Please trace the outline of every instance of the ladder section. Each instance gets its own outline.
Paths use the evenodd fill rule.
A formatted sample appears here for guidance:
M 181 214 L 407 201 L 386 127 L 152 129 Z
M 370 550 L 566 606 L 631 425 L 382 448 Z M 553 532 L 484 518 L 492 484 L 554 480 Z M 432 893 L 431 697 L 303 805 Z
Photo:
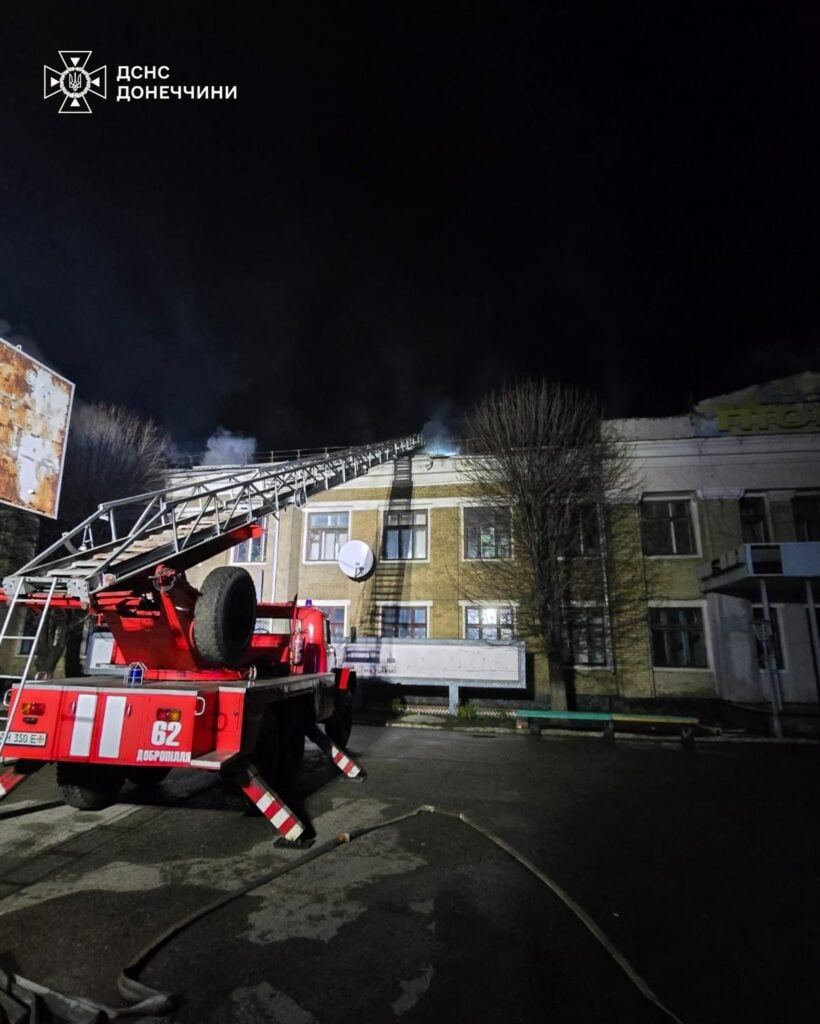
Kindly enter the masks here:
M 369 616 L 366 621 L 370 635 L 378 637 L 383 634 L 383 608 L 390 606 L 399 606 L 404 596 L 409 557 L 412 553 L 408 545 L 412 546 L 414 530 L 412 503 L 413 486 L 412 469 L 412 459 L 409 454 L 395 458 L 393 478 L 381 530 L 382 540 L 382 549 L 373 575 Z
M 182 474 L 164 490 L 105 503 L 93 514 L 2 583 L 8 600 L 12 599 L 20 577 L 58 579 L 58 591 L 85 604 L 93 593 L 145 572 L 159 563 L 184 567 L 199 563 L 232 543 L 225 536 L 289 505 L 302 505 L 313 494 L 367 473 L 372 467 L 410 452 L 424 443 L 418 434 L 389 441 L 332 451 L 281 463 L 226 468 L 207 475 Z
M 21 674 L 0 674 L 0 691 L 4 694 L 6 690 L 5 683 L 19 683 L 7 715 L 7 729 L 10 727 L 30 676 L 40 638 L 58 586 L 58 579 L 36 580 L 19 577 L 7 605 L 5 618 L 0 629 L 0 659 L 0 664 L 5 664 L 9 644 L 29 642 L 29 647 Z M 24 615 L 21 628 L 23 632 L 15 634 L 15 624 L 18 620 L 17 611 L 22 609 L 31 610 L 32 602 L 29 594 L 34 589 L 41 595 L 36 602 L 38 618 L 34 633 L 26 635 L 28 616 Z M 7 730 L 0 730 L 0 759 L 6 743 Z

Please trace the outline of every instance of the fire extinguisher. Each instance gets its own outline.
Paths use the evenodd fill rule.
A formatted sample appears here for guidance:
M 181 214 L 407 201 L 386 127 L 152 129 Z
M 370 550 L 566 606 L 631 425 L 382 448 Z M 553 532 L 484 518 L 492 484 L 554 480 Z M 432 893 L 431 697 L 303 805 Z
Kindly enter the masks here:
M 302 664 L 304 656 L 305 642 L 305 637 L 301 627 L 301 623 L 297 622 L 297 627 L 291 638 L 291 661 L 292 665 L 297 666 Z

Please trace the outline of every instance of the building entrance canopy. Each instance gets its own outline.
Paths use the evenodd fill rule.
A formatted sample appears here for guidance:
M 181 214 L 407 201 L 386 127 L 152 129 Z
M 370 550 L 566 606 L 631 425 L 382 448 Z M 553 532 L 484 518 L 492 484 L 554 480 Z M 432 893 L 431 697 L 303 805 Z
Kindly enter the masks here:
M 769 602 L 805 602 L 813 657 L 816 684 L 820 699 L 820 639 L 815 611 L 820 576 L 820 542 L 790 542 L 762 544 L 745 544 L 700 567 L 698 573 L 701 592 L 723 594 L 760 603 L 763 609 L 763 620 L 757 624 L 756 635 L 763 648 L 763 658 L 768 679 L 776 735 L 783 735 L 779 716 L 783 709 L 783 701 L 773 642 L 772 615 Z
M 720 593 L 755 601 L 760 600 L 760 583 L 765 580 L 770 598 L 779 601 L 805 601 L 807 597 L 807 583 L 813 590 L 820 587 L 820 542 L 793 542 L 788 543 L 744 544 L 699 567 L 698 573 L 701 591 L 705 593 Z

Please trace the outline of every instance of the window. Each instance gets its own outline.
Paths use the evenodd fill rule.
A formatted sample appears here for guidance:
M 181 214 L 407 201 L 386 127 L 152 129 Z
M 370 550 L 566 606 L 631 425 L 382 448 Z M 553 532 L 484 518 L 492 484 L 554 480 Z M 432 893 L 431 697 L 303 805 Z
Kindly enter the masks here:
M 605 611 L 602 607 L 572 606 L 568 611 L 566 630 L 569 651 L 572 655 L 572 664 L 582 666 L 604 666 L 608 663 L 607 654 Z
M 593 505 L 585 505 L 576 507 L 572 512 L 573 532 L 573 538 L 570 545 L 570 554 L 576 556 L 592 557 L 600 555 L 600 530 L 599 509 Z
M 702 609 L 695 607 L 662 607 L 649 609 L 649 618 L 652 637 L 653 663 L 655 667 L 694 668 L 707 668 L 705 637 L 702 618 Z
M 511 517 L 509 508 L 469 507 L 464 509 L 464 559 L 499 559 L 511 557 Z
M 739 503 L 743 543 L 769 543 L 769 534 L 766 513 L 766 502 L 762 496 L 744 496 Z
M 344 606 L 332 606 L 319 604 L 318 607 L 329 616 L 329 620 L 331 641 L 335 643 L 343 640 L 346 635 L 345 622 L 346 614 L 346 610 Z
M 242 542 L 233 548 L 232 557 L 232 563 L 257 563 L 264 562 L 265 558 L 265 552 L 266 528 L 259 537 L 250 539 Z
M 383 557 L 388 560 L 423 559 L 427 558 L 427 530 L 428 516 L 427 511 L 410 511 L 406 512 L 385 512 L 385 525 L 383 545 Z
M 792 504 L 797 540 L 805 542 L 814 541 L 820 541 L 820 495 L 803 495 L 793 497 Z
M 427 606 L 383 606 L 381 610 L 381 635 L 385 637 L 406 638 L 427 638 Z
M 306 550 L 306 561 L 337 561 L 340 548 L 347 542 L 349 534 L 349 512 L 322 513 L 314 512 L 308 514 L 308 524 Z
M 465 639 L 500 640 L 512 639 L 514 635 L 514 610 L 508 606 L 467 606 L 465 610 Z
M 784 670 L 784 661 L 778 610 L 770 605 L 769 609 L 770 617 L 770 629 L 769 648 L 774 657 L 774 662 L 778 670 Z M 764 629 L 764 610 L 762 606 L 753 606 L 752 613 L 758 666 L 762 671 L 766 669 L 765 649 L 762 637 Z
M 644 555 L 690 555 L 696 553 L 690 501 L 685 500 L 644 500 L 641 505 L 642 544 Z

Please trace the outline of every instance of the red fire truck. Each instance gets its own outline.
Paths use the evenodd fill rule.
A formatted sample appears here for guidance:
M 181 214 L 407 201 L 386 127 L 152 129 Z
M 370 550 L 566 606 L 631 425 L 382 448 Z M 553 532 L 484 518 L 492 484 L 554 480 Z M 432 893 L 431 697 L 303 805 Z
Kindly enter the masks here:
M 57 778 L 67 804 L 91 810 L 111 803 L 126 780 L 145 786 L 159 782 L 173 766 L 217 772 L 247 795 L 287 840 L 298 842 L 305 828 L 276 792 L 288 788 L 299 769 L 306 738 L 316 743 L 348 778 L 362 777 L 361 769 L 344 751 L 350 733 L 355 673 L 334 666 L 327 615 L 307 602 L 260 603 L 251 576 L 237 565 L 213 568 L 199 591 L 187 579 L 185 570 L 261 533 L 260 520 L 290 504 L 302 504 L 311 493 L 368 471 L 372 465 L 412 450 L 421 440 L 417 436 L 278 463 L 184 476 L 164 491 L 101 505 L 97 512 L 3 583 L 7 611 L 0 641 L 27 644 L 27 664 L 7 689 L 8 731 L 0 737 L 0 755 L 15 762 L 0 778 L 0 798 L 46 762 L 56 762 Z M 114 674 L 68 679 L 29 677 L 46 618 L 52 609 L 86 609 L 114 638 Z M 32 620 L 37 624 L 28 635 L 18 623 Z

